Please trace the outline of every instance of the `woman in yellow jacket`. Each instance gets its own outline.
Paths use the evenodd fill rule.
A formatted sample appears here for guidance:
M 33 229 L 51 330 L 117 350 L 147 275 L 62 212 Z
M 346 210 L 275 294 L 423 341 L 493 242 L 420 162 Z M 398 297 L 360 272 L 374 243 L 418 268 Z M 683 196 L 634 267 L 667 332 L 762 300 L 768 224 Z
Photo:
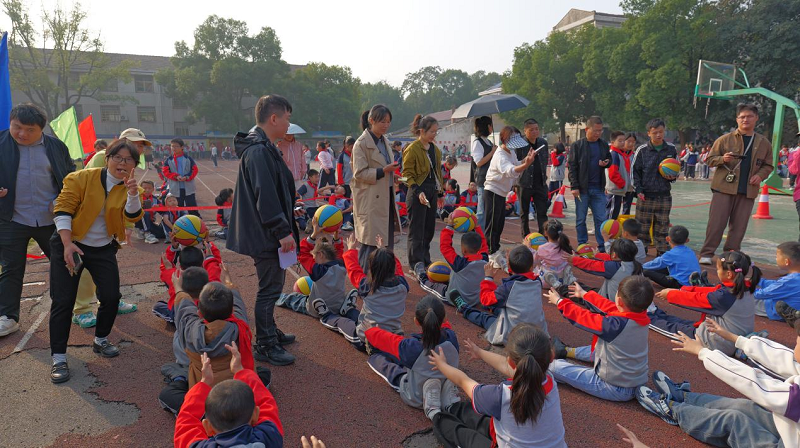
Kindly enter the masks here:
M 93 351 L 104 357 L 116 357 L 120 350 L 107 340 L 114 323 L 120 299 L 120 278 L 116 255 L 119 245 L 118 240 L 125 237 L 125 221 L 132 222 L 138 221 L 143 215 L 138 184 L 133 175 L 140 156 L 137 146 L 126 139 L 120 139 L 110 145 L 105 153 L 106 169 L 87 169 L 72 173 L 64 179 L 64 186 L 56 200 L 54 208 L 56 231 L 50 241 L 52 250 L 50 272 L 51 291 L 50 342 L 53 364 L 51 370 L 51 382 L 61 383 L 70 379 L 66 356 L 72 313 L 75 302 L 81 272 L 85 267 L 92 275 L 97 286 L 98 308 Z
M 418 113 L 411 125 L 411 132 L 418 137 L 403 153 L 403 175 L 407 180 L 408 189 L 407 200 L 409 218 L 408 253 L 409 266 L 413 268 L 414 274 L 418 277 L 431 262 L 430 251 L 430 244 L 434 235 L 438 199 L 442 192 L 441 153 L 440 149 L 433 143 L 438 132 L 438 123 L 436 119 L 430 116 L 423 117 Z

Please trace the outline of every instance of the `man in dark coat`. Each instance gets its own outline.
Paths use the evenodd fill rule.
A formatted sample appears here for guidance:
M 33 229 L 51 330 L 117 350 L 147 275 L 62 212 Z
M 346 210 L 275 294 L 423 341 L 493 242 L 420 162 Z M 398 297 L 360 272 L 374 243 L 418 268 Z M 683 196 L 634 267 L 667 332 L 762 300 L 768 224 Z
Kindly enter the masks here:
M 544 234 L 544 226 L 547 221 L 548 199 L 547 177 L 546 172 L 549 155 L 549 150 L 547 141 L 539 136 L 540 131 L 538 122 L 531 118 L 526 120 L 523 125 L 523 132 L 529 145 L 523 148 L 515 150 L 518 160 L 523 160 L 531 149 L 537 151 L 534 161 L 520 176 L 518 180 L 519 191 L 518 196 L 520 207 L 520 216 L 523 239 L 530 233 L 529 214 L 531 200 L 534 204 L 538 227 L 538 232 Z
M 577 141 L 572 145 L 568 157 L 570 188 L 575 200 L 577 241 L 579 245 L 588 242 L 588 232 L 586 224 L 587 213 L 590 207 L 593 215 L 595 235 L 599 251 L 604 252 L 604 240 L 601 230 L 601 226 L 607 215 L 607 201 L 605 191 L 606 176 L 604 171 L 609 166 L 611 158 L 608 144 L 602 139 L 603 125 L 602 119 L 598 116 L 592 116 L 587 120 L 584 138 Z

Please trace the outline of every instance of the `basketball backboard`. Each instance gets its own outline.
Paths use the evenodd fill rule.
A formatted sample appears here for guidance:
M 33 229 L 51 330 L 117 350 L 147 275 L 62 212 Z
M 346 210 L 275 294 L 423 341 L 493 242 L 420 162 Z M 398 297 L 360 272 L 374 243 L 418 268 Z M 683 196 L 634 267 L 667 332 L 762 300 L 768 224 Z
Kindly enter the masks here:
M 734 64 L 722 63 L 700 59 L 699 64 L 695 93 L 695 97 L 714 98 L 723 98 L 723 96 L 718 95 L 717 92 L 730 91 L 736 89 L 736 68 Z

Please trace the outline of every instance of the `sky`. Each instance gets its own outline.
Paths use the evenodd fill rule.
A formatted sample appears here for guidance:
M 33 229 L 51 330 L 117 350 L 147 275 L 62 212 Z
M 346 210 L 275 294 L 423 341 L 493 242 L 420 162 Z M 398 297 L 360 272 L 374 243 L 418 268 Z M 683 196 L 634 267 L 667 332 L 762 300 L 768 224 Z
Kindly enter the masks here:
M 511 69 L 514 49 L 522 44 L 544 39 L 555 24 L 572 8 L 620 14 L 619 0 L 572 0 L 568 2 L 549 0 L 467 0 L 453 1 L 433 0 L 373 1 L 349 0 L 242 1 L 137 0 L 124 6 L 116 0 L 82 0 L 81 5 L 87 13 L 86 27 L 103 38 L 107 52 L 173 56 L 175 42 L 184 40 L 191 45 L 195 27 L 212 14 L 246 21 L 252 35 L 265 26 L 273 28 L 281 41 L 284 60 L 290 64 L 323 63 L 350 67 L 354 75 L 364 82 L 385 81 L 399 87 L 406 74 L 428 65 L 464 70 L 469 73 L 479 70 L 501 72 Z M 38 25 L 42 10 L 52 10 L 57 3 L 71 9 L 74 1 L 28 0 L 29 12 Z M 11 27 L 10 18 L 0 13 L 0 29 L 7 30 Z

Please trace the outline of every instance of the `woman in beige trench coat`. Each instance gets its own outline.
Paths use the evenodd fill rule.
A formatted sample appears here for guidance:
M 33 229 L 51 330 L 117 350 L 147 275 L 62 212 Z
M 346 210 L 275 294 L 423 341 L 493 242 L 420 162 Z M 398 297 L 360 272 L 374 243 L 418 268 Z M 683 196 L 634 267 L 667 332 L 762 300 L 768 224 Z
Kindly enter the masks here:
M 352 153 L 352 165 L 353 177 L 351 183 L 355 232 L 356 239 L 362 244 L 359 250 L 359 263 L 366 273 L 368 269 L 368 257 L 376 248 L 376 237 L 381 236 L 389 248 L 393 248 L 395 230 L 400 228 L 394 198 L 394 176 L 399 164 L 393 161 L 391 145 L 383 135 L 388 131 L 392 118 L 390 110 L 385 105 L 376 105 L 363 113 L 361 118 L 363 133 L 356 141 Z

